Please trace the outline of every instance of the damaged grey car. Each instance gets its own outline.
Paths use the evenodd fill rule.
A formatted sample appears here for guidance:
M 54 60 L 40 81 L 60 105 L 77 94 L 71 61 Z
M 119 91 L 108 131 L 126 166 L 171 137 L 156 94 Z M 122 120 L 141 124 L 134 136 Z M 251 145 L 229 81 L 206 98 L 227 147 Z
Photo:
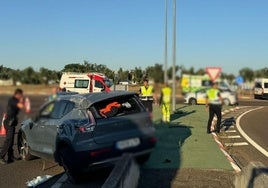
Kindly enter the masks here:
M 18 135 L 18 142 L 20 154 L 24 160 L 30 160 L 34 157 L 38 157 L 57 162 L 64 168 L 69 177 L 75 180 L 78 178 L 79 174 L 94 168 L 113 164 L 119 160 L 123 153 L 128 152 L 143 161 L 148 159 L 156 143 L 155 132 L 152 120 L 152 115 L 145 109 L 136 93 L 123 91 L 116 91 L 114 92 L 109 92 L 85 94 L 80 94 L 61 96 L 54 100 L 44 104 L 34 119 L 25 120 L 22 125 Z

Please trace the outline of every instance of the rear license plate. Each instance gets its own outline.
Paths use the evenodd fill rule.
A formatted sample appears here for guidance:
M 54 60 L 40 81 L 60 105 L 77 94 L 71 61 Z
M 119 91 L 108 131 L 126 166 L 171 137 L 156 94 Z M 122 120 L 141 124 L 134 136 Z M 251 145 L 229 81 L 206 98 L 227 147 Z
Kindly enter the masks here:
M 116 144 L 116 148 L 120 149 L 121 150 L 128 148 L 135 147 L 139 145 L 140 143 L 140 139 L 138 138 L 130 138 L 132 139 L 122 140 L 117 142 Z

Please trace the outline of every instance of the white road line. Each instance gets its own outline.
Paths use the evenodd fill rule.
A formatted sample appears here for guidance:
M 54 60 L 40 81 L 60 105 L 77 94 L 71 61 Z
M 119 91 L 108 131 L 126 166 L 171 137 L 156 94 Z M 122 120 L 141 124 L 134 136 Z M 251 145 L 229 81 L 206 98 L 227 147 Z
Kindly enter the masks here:
M 230 133 L 234 133 L 238 131 L 235 130 L 227 130 L 223 132 Z
M 236 122 L 236 126 L 238 130 L 245 139 L 258 150 L 262 153 L 267 157 L 268 157 L 268 151 L 267 151 L 264 149 L 250 138 L 242 129 L 239 123 L 240 123 L 240 120 L 243 116 L 252 111 L 261 109 L 264 107 L 258 107 L 260 108 L 253 109 L 246 112 L 242 114 L 242 115 L 237 118 Z
M 249 144 L 246 142 L 237 142 L 235 143 L 226 143 L 223 145 L 228 146 L 244 146 Z
M 56 183 L 50 188 L 60 188 L 64 182 L 68 179 L 68 177 L 65 172 L 57 181 L 58 182 L 54 182 Z
M 220 136 L 220 138 L 231 138 L 229 139 L 237 138 L 241 138 L 241 136 L 239 135 L 233 135 L 231 136 Z

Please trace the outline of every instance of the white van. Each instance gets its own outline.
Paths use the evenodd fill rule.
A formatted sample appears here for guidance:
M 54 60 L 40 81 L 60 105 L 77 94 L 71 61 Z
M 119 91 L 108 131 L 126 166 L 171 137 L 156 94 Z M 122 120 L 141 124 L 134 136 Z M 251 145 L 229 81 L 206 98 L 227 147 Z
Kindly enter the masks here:
M 103 74 L 99 73 L 81 73 L 67 72 L 63 72 L 60 82 L 60 88 L 65 88 L 67 92 L 68 91 L 76 92 L 81 93 L 92 93 L 105 91 L 108 92 L 110 91 L 110 87 L 113 85 L 111 81 Z
M 257 99 L 257 98 L 262 99 L 268 99 L 268 78 L 261 78 L 259 79 L 255 79 L 254 90 L 254 98 Z

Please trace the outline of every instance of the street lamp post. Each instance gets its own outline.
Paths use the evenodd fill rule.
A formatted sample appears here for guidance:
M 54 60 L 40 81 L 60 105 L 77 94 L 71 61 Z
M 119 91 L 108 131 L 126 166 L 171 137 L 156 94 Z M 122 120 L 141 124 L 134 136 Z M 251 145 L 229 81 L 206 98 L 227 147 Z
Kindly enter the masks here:
M 165 43 L 164 58 L 164 83 L 167 83 L 168 80 L 167 73 L 168 62 L 167 57 L 167 12 L 168 8 L 166 7 L 168 7 L 168 3 L 166 2 L 169 0 L 165 0 Z
M 174 113 L 176 109 L 176 69 L 175 71 L 176 67 L 176 0 L 173 0 L 173 61 L 172 78 L 172 109 Z

